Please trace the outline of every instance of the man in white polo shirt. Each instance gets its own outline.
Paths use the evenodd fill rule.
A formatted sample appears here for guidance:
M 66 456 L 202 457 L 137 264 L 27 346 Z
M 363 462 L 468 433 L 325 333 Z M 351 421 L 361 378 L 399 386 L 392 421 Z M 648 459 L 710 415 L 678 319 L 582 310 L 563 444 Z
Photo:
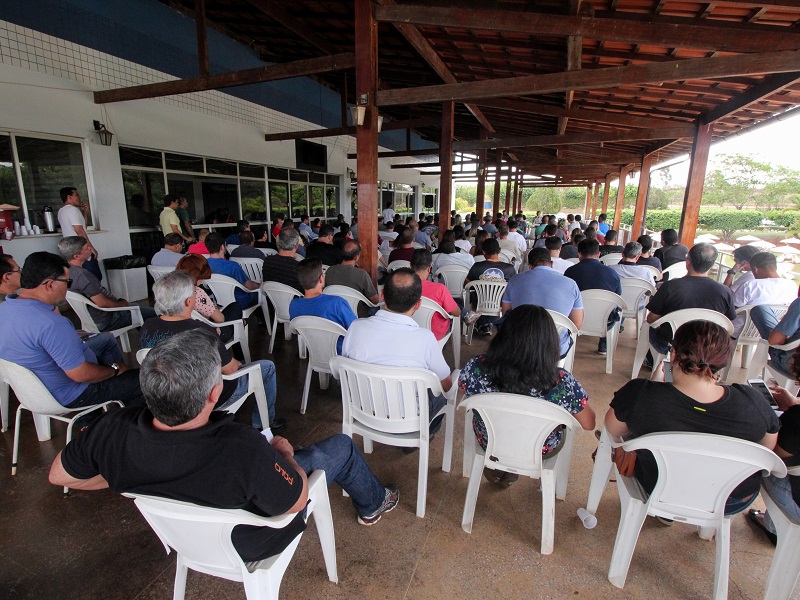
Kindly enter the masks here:
M 734 305 L 737 309 L 746 305 L 783 304 L 789 306 L 797 297 L 797 285 L 791 280 L 782 278 L 777 271 L 777 261 L 775 256 L 768 252 L 759 252 L 749 258 L 749 265 L 754 278 L 739 286 L 734 293 Z M 734 328 L 734 337 L 738 337 L 745 324 L 745 319 L 743 315 L 739 315 L 733 322 Z
M 451 372 L 444 358 L 440 346 L 431 330 L 421 328 L 411 316 L 420 307 L 422 294 L 421 280 L 410 268 L 400 268 L 389 274 L 384 282 L 383 299 L 386 305 L 375 315 L 367 319 L 358 319 L 352 323 L 345 336 L 342 349 L 342 356 L 371 364 L 426 369 L 431 371 L 440 379 L 442 388 L 446 393 L 453 384 Z M 442 396 L 429 395 L 429 413 L 431 420 L 430 433 L 434 434 L 440 428 L 442 417 L 432 418 L 446 405 L 446 399 Z

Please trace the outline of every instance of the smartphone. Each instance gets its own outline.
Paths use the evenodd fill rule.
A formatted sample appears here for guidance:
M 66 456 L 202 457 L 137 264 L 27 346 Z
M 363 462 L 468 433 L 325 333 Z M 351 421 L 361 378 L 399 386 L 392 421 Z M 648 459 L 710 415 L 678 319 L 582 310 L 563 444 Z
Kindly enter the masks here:
M 777 408 L 777 403 L 774 398 L 771 392 L 763 380 L 759 379 L 751 379 L 747 381 L 748 385 L 749 385 L 759 391 L 767 400 L 773 408 Z

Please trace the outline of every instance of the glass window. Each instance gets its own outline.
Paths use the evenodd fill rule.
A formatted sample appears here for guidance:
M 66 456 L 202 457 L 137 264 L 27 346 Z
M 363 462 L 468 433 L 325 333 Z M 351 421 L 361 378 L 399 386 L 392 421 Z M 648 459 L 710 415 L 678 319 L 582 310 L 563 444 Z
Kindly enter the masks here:
M 84 202 L 89 202 L 81 145 L 80 143 L 15 136 L 24 192 L 31 223 L 44 227 L 41 211 L 46 206 L 50 206 L 57 210 L 62 206 L 59 191 L 62 187 L 71 186 L 76 187 Z M 87 226 L 91 225 L 91 211 L 86 211 Z
M 308 194 L 306 185 L 291 185 L 291 202 L 289 218 L 293 219 L 299 219 L 301 215 L 308 211 Z
M 159 216 L 162 209 L 162 202 L 165 194 L 163 173 L 157 173 L 123 169 L 122 173 L 125 199 L 129 224 L 129 227 L 149 227 L 157 225 Z
M 203 159 L 204 158 L 178 154 L 165 153 L 165 157 L 166 169 L 171 170 L 197 172 L 201 173 L 204 172 Z
M 358 195 L 357 184 L 353 181 L 350 186 L 351 190 L 351 215 L 355 218 L 358 214 Z
M 261 165 L 254 165 L 243 163 L 239 163 L 239 175 L 242 177 L 248 177 L 264 179 L 264 167 Z
M 309 181 L 312 183 L 325 183 L 325 175 L 321 173 L 317 173 L 313 172 L 309 174 Z
M 265 183 L 262 181 L 252 181 L 242 180 L 240 183 L 242 212 L 243 218 L 249 221 L 266 221 L 267 217 L 266 209 L 265 190 Z
M 217 159 L 206 159 L 206 172 L 209 174 L 215 174 L 237 176 L 237 163 L 233 161 L 229 161 Z
M 340 181 L 340 177 L 335 175 L 326 175 L 326 183 L 330 184 L 331 185 L 339 185 Z
M 326 196 L 327 216 L 329 219 L 333 219 L 337 218 L 338 212 L 338 205 L 339 187 L 327 186 L 326 189 Z
M 136 148 L 120 147 L 119 150 L 121 164 L 127 166 L 133 166 L 163 169 L 162 154 L 160 151 L 145 150 Z
M 271 212 L 273 219 L 277 216 L 285 217 L 288 212 L 288 185 L 280 183 L 269 183 L 269 193 Z
M 268 173 L 268 178 L 271 180 L 281 180 L 285 181 L 289 179 L 289 173 L 288 169 L 273 167 L 268 167 L 267 171 Z
M 291 170 L 290 173 L 290 180 L 294 182 L 308 182 L 308 172 L 304 171 Z
M 324 218 L 326 215 L 324 203 L 324 188 L 321 186 L 310 186 L 311 196 L 311 211 L 309 214 L 312 218 L 317 217 Z
M 0 203 L 7 203 L 21 207 L 21 199 L 13 162 L 13 155 L 11 145 L 11 138 L 3 135 L 0 139 Z M 16 220 L 21 220 L 23 212 L 20 212 L 13 215 Z

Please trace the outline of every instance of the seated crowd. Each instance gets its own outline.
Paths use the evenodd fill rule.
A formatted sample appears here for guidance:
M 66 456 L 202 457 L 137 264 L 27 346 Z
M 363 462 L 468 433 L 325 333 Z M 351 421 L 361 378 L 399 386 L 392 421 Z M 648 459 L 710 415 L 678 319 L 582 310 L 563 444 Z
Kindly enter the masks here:
M 217 232 L 203 232 L 184 255 L 184 235 L 169 232 L 151 264 L 176 269 L 153 283 L 154 310 L 143 306 L 138 346 L 149 349 L 139 369 L 129 368 L 111 332 L 131 324 L 131 311 L 105 312 L 89 307 L 101 334 L 87 336 L 58 312 L 69 289 L 86 297 L 100 308 L 129 307 L 127 300 L 115 298 L 83 264 L 92 252 L 85 237 L 64 237 L 56 254 L 40 252 L 29 255 L 21 269 L 9 255 L 0 255 L 0 319 L 15 322 L 0 339 L 0 357 L 32 370 L 61 405 L 73 410 L 117 398 L 125 407 L 85 419 L 78 434 L 54 460 L 49 474 L 52 484 L 87 490 L 104 489 L 166 497 L 218 508 L 240 508 L 261 515 L 296 515 L 287 528 L 235 527 L 232 542 L 244 562 L 257 562 L 281 552 L 306 527 L 307 475 L 320 468 L 350 496 L 359 524 L 372 525 L 400 502 L 397 486 L 380 483 L 350 438 L 340 433 L 300 449 L 274 433 L 286 427 L 286 419 L 276 416 L 280 387 L 273 361 L 254 360 L 266 397 L 266 416 L 255 406 L 247 425 L 225 410 L 240 405 L 248 394 L 250 374 L 236 374 L 245 367 L 233 354 L 234 326 L 259 300 L 260 282 L 251 280 L 236 259 L 261 259 L 261 281 L 280 283 L 301 293 L 288 304 L 289 317 L 312 316 L 330 320 L 346 330 L 336 346 L 339 355 L 369 364 L 431 370 L 447 394 L 456 384 L 466 397 L 491 392 L 516 394 L 556 404 L 572 414 L 584 430 L 593 430 L 597 421 L 586 391 L 574 375 L 558 365 L 576 342 L 567 329 L 558 330 L 551 313 L 563 315 L 580 330 L 584 320 L 584 290 L 604 290 L 621 296 L 627 281 L 642 280 L 659 286 L 647 304 L 649 323 L 680 309 L 705 308 L 731 319 L 737 336 L 745 322 L 736 309 L 757 304 L 750 316 L 764 339 L 774 346 L 800 340 L 800 301 L 795 284 L 778 276 L 774 255 L 740 249 L 724 284 L 708 277 L 718 258 L 715 247 L 700 242 L 690 249 L 680 245 L 673 229 L 662 232 L 662 246 L 653 252 L 653 239 L 646 234 L 622 246 L 603 214 L 589 224 L 571 213 L 562 223 L 548 214 L 527 223 L 524 215 L 472 216 L 463 225 L 455 217 L 439 241 L 438 218 L 403 219 L 388 207 L 381 216 L 380 243 L 388 263 L 380 294 L 369 274 L 358 266 L 363 251 L 356 230 L 340 219 L 335 226 L 302 216 L 298 226 L 276 217 L 271 240 L 242 220 L 227 239 Z M 722 327 L 706 321 L 690 321 L 674 331 L 668 326 L 649 329 L 649 344 L 670 358 L 671 382 L 655 370 L 649 379 L 634 379 L 615 392 L 603 424 L 610 435 L 628 439 L 660 431 L 683 431 L 725 435 L 762 444 L 793 465 L 800 453 L 800 401 L 782 388 L 772 388 L 783 414 L 780 421 L 763 396 L 746 385 L 721 385 L 719 375 L 729 364 L 736 344 Z M 504 284 L 498 313 L 484 316 L 463 305 L 435 274 L 438 269 L 453 265 L 464 268 L 464 282 Z M 476 325 L 476 336 L 492 337 L 485 351 L 468 360 L 459 374 L 449 367 L 439 343 L 461 318 Z M 652 491 L 659 474 L 652 455 L 641 450 L 631 457 L 614 456 L 621 474 L 635 477 L 647 492 Z M 800 518 L 800 482 L 768 478 L 765 485 L 788 513 Z M 748 478 L 728 497 L 727 513 L 745 511 L 759 495 L 760 474 Z M 231 303 L 223 307 L 204 285 L 214 275 L 230 277 L 240 284 Z M 791 350 L 770 349 L 771 364 L 795 379 L 800 375 Z M 428 393 L 431 437 L 441 428 L 446 396 Z M 427 330 L 413 319 L 426 297 L 449 315 L 435 314 Z M 659 269 L 683 262 L 688 275 L 657 282 L 647 265 Z M 564 432 L 558 428 L 549 434 L 541 453 L 550 458 L 564 447 Z M 348 301 L 325 288 L 333 285 L 352 288 L 366 299 L 354 310 Z M 484 450 L 489 433 L 480 412 L 474 412 L 471 432 Z M 776 533 L 769 515 L 751 510 L 748 517 L 774 541 Z M 486 468 L 484 476 L 499 487 L 508 487 L 518 476 Z M 610 330 L 621 318 L 621 310 L 612 310 L 606 325 Z M 777 319 L 770 305 L 790 305 L 782 319 Z M 621 253 L 619 264 L 605 265 L 602 256 Z M 606 337 L 599 337 L 597 352 L 607 354 Z M 391 268 L 394 261 L 408 261 L 409 267 Z

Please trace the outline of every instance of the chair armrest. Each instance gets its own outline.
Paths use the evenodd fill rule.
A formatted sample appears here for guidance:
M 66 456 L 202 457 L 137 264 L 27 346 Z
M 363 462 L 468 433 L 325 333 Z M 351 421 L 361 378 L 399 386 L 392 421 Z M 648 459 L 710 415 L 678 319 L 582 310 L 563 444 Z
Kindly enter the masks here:
M 455 402 L 459 390 L 458 385 L 458 380 L 460 375 L 461 369 L 455 369 L 451 374 L 452 384 L 451 389 L 443 393 L 444 397 L 450 402 Z
M 770 345 L 770 348 L 772 348 L 783 351 L 788 351 L 795 350 L 800 344 L 800 339 L 794 341 L 787 344 L 781 345 Z
M 261 373 L 260 366 L 257 364 L 250 364 L 242 367 L 234 373 L 229 375 L 222 375 L 222 380 L 234 380 L 239 378 L 245 375 L 252 374 L 260 379 Z

